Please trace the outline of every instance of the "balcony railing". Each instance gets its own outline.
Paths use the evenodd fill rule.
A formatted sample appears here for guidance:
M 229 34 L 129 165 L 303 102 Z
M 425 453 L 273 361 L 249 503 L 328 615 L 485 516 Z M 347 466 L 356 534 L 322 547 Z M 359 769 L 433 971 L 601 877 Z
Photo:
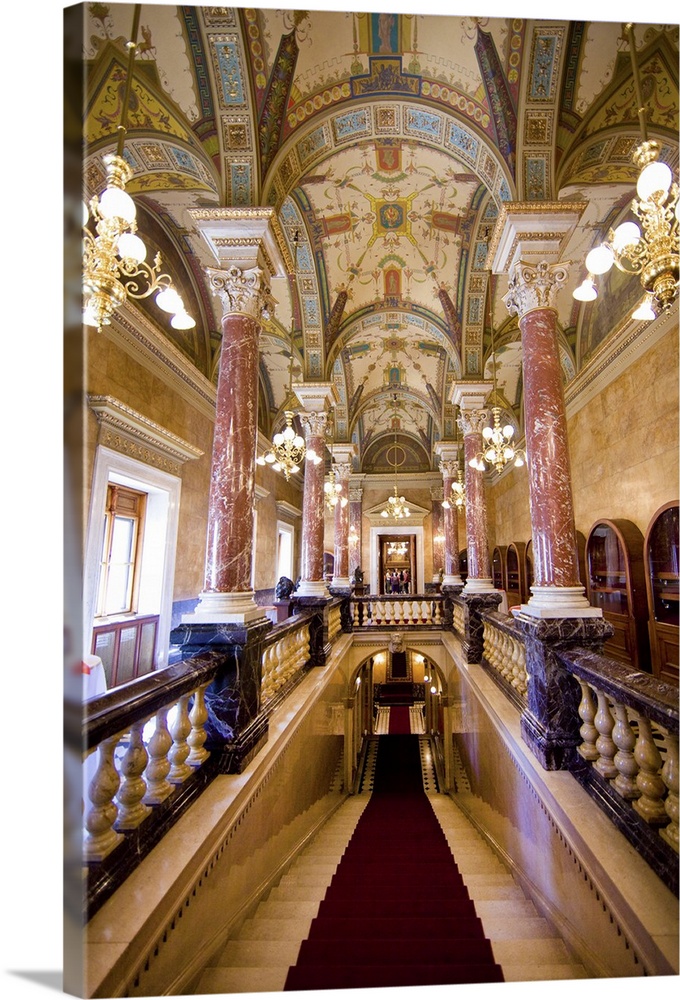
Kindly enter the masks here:
M 381 627 L 392 627 L 427 626 L 441 629 L 445 624 L 444 598 L 439 593 L 429 595 L 393 595 L 389 596 L 369 595 L 359 597 L 355 596 L 350 599 L 350 611 L 353 628 L 359 629 Z
M 65 704 L 67 791 L 73 797 L 66 807 L 67 898 L 73 908 L 83 907 L 90 918 L 219 772 L 225 768 L 220 763 L 221 747 L 214 749 L 215 727 L 211 728 L 211 709 L 205 698 L 214 682 L 219 682 L 225 658 L 224 653 L 215 650 L 195 655 L 109 691 L 83 704 Z M 301 680 L 312 661 L 313 632 L 321 643 L 326 629 L 321 612 L 308 611 L 293 617 L 270 630 L 263 643 L 257 719 L 264 722 L 284 696 Z
M 656 872 L 678 894 L 678 690 L 654 678 L 586 649 L 572 648 L 567 650 L 554 650 L 557 660 L 580 689 L 581 695 L 577 718 L 573 718 L 573 730 L 580 738 L 575 762 L 568 766 L 574 776 Z M 524 636 L 513 618 L 493 611 L 482 614 L 484 626 L 484 651 L 482 665 L 521 712 L 527 712 L 527 691 L 529 680 Z

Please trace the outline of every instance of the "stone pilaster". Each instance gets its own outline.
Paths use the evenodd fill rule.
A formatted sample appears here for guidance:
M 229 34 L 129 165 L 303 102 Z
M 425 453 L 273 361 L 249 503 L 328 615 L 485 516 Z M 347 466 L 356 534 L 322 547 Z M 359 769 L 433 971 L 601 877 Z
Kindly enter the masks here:
M 348 561 L 350 577 L 350 581 L 353 581 L 356 568 L 362 569 L 362 505 L 363 489 L 349 486 L 349 522 L 348 545 Z
M 323 571 L 324 511 L 324 462 L 316 463 L 306 459 L 304 474 L 301 558 L 301 578 L 295 594 L 300 597 L 324 597 L 327 593 Z M 318 455 L 323 456 L 325 448 L 325 434 L 329 415 L 325 412 L 303 412 L 299 415 L 305 432 L 305 443 L 307 452 L 313 451 Z

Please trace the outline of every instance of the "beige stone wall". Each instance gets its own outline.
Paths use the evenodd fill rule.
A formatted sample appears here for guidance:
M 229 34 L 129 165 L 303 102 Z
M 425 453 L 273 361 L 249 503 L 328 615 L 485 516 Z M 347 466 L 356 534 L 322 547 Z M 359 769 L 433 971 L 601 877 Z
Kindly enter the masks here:
M 208 498 L 213 430 L 213 422 L 158 376 L 149 371 L 102 333 L 92 331 L 89 335 L 87 355 L 87 393 L 97 395 L 110 395 L 203 451 L 200 459 L 184 462 L 181 473 L 182 484 L 179 516 L 175 582 L 173 600 L 195 599 L 203 587 Z M 98 424 L 93 412 L 88 411 L 86 436 L 85 511 L 89 505 L 89 492 L 98 437 Z
M 678 498 L 678 332 L 676 327 L 645 353 L 597 396 L 576 413 L 568 422 L 568 430 L 576 528 L 586 537 L 596 520 L 625 518 L 636 524 L 644 535 L 656 510 L 664 503 Z M 531 534 L 527 471 L 526 467 L 513 471 L 487 491 L 491 545 L 530 540 Z

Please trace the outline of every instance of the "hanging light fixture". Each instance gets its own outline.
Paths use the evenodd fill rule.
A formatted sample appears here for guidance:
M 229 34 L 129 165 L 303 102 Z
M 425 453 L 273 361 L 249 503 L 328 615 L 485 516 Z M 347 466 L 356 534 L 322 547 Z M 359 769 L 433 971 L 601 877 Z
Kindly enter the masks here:
M 322 459 L 311 450 L 306 452 L 304 439 L 298 434 L 293 426 L 295 411 L 286 409 L 284 415 L 286 423 L 284 429 L 274 435 L 271 449 L 256 459 L 257 464 L 264 465 L 269 464 L 274 471 L 282 472 L 288 481 L 293 474 L 298 473 L 305 457 L 318 465 Z M 292 386 L 294 353 L 294 307 L 291 307 L 291 316 L 289 378 L 286 401 L 294 397 Z M 299 231 L 296 230 L 293 237 L 294 249 L 294 265 L 293 282 L 297 274 Z
M 678 296 L 680 205 L 678 187 L 667 164 L 658 159 L 661 148 L 657 140 L 648 140 L 645 116 L 646 110 L 642 97 L 633 23 L 625 26 L 630 42 L 631 60 L 642 142 L 633 152 L 633 161 L 640 172 L 637 182 L 637 193 L 639 200 L 633 199 L 631 209 L 641 222 L 642 230 L 634 221 L 625 222 L 609 232 L 607 240 L 590 251 L 585 260 L 588 275 L 572 294 L 579 301 L 592 301 L 598 295 L 594 277 L 608 272 L 614 264 L 625 273 L 638 276 L 646 294 L 641 304 L 631 315 L 635 320 L 653 320 L 659 312 L 669 309 Z
M 394 475 L 395 481 L 394 494 L 388 498 L 385 508 L 381 512 L 381 516 L 385 518 L 396 519 L 397 520 L 410 517 L 410 510 L 406 504 L 404 496 L 400 496 L 398 492 L 397 479 L 397 397 L 395 393 L 393 398 L 394 416 Z
M 333 511 L 339 502 L 344 509 L 348 502 L 348 498 L 342 494 L 342 484 L 336 481 L 335 476 L 335 470 L 332 463 L 330 470 L 324 482 L 325 504 L 330 511 Z
M 525 461 L 524 453 L 516 448 L 513 440 L 514 428 L 511 424 L 501 425 L 501 408 L 495 404 L 491 409 L 493 421 L 492 426 L 485 427 L 482 432 L 485 444 L 481 452 L 479 452 L 470 460 L 469 465 L 481 472 L 487 471 L 487 464 L 491 466 L 499 473 L 511 461 L 515 467 L 523 466 Z M 493 323 L 491 327 L 491 352 L 493 379 L 493 397 L 496 398 L 497 391 L 496 376 L 496 364 Z
M 455 435 L 454 440 L 457 446 L 456 463 L 456 479 L 452 482 L 450 495 L 442 500 L 442 507 L 447 510 L 454 507 L 459 511 L 464 508 L 466 499 L 465 485 L 463 480 L 462 471 L 458 455 L 459 448 L 458 444 L 457 427 L 457 422 L 454 422 L 455 430 Z
M 170 324 L 174 329 L 185 330 L 195 326 L 195 321 L 187 312 L 169 274 L 162 272 L 162 256 L 157 252 L 152 265 L 146 261 L 147 250 L 143 241 L 137 234 L 136 205 L 125 189 L 133 174 L 133 170 L 123 156 L 141 6 L 136 4 L 133 19 L 132 40 L 127 43 L 129 51 L 126 80 L 116 153 L 103 156 L 107 177 L 106 187 L 100 198 L 95 195 L 83 209 L 83 323 L 98 329 L 110 324 L 113 312 L 129 298 L 139 300 L 156 293 L 156 303 L 163 310 L 173 314 Z M 96 235 L 87 227 L 91 218 Z
M 408 543 L 404 541 L 397 542 L 395 541 L 389 541 L 387 550 L 389 556 L 403 556 L 406 554 L 408 547 Z

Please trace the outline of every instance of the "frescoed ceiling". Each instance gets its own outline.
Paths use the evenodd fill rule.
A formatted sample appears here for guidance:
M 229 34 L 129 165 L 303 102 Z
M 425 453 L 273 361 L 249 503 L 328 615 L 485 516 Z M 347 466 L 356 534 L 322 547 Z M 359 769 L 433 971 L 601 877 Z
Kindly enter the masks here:
M 456 379 L 496 380 L 496 398 L 519 429 L 523 423 L 520 331 L 503 304 L 508 275 L 491 275 L 491 254 L 497 218 L 507 202 L 584 202 L 582 217 L 562 253 L 575 264 L 557 303 L 564 379 L 573 379 L 582 360 L 575 351 L 584 308 L 570 294 L 586 273 L 580 261 L 628 208 L 635 189 L 630 153 L 640 139 L 627 37 L 620 23 L 485 17 L 481 2 L 478 17 L 276 9 L 143 5 L 124 156 L 135 171 L 128 189 L 144 207 L 155 244 L 178 271 L 178 281 L 199 322 L 189 336 L 171 338 L 204 374 L 214 379 L 220 344 L 219 303 L 208 294 L 204 269 L 215 264 L 187 210 L 225 206 L 273 205 L 292 261 L 295 233 L 299 233 L 296 279 L 275 278 L 276 314 L 264 321 L 261 342 L 262 434 L 278 431 L 289 387 L 292 328 L 294 380 L 334 382 L 334 440 L 357 444 L 356 472 L 386 472 L 393 465 L 395 431 L 402 471 L 437 469 L 435 442 L 456 437 L 456 414 L 449 397 Z M 133 4 L 85 4 L 84 59 L 87 70 L 84 176 L 87 193 L 102 191 L 103 155 L 115 145 Z M 678 170 L 678 25 L 637 25 L 636 34 L 650 133 L 662 142 L 664 160 Z M 601 326 L 589 320 L 588 351 Z M 148 317 L 162 329 L 150 306 Z

